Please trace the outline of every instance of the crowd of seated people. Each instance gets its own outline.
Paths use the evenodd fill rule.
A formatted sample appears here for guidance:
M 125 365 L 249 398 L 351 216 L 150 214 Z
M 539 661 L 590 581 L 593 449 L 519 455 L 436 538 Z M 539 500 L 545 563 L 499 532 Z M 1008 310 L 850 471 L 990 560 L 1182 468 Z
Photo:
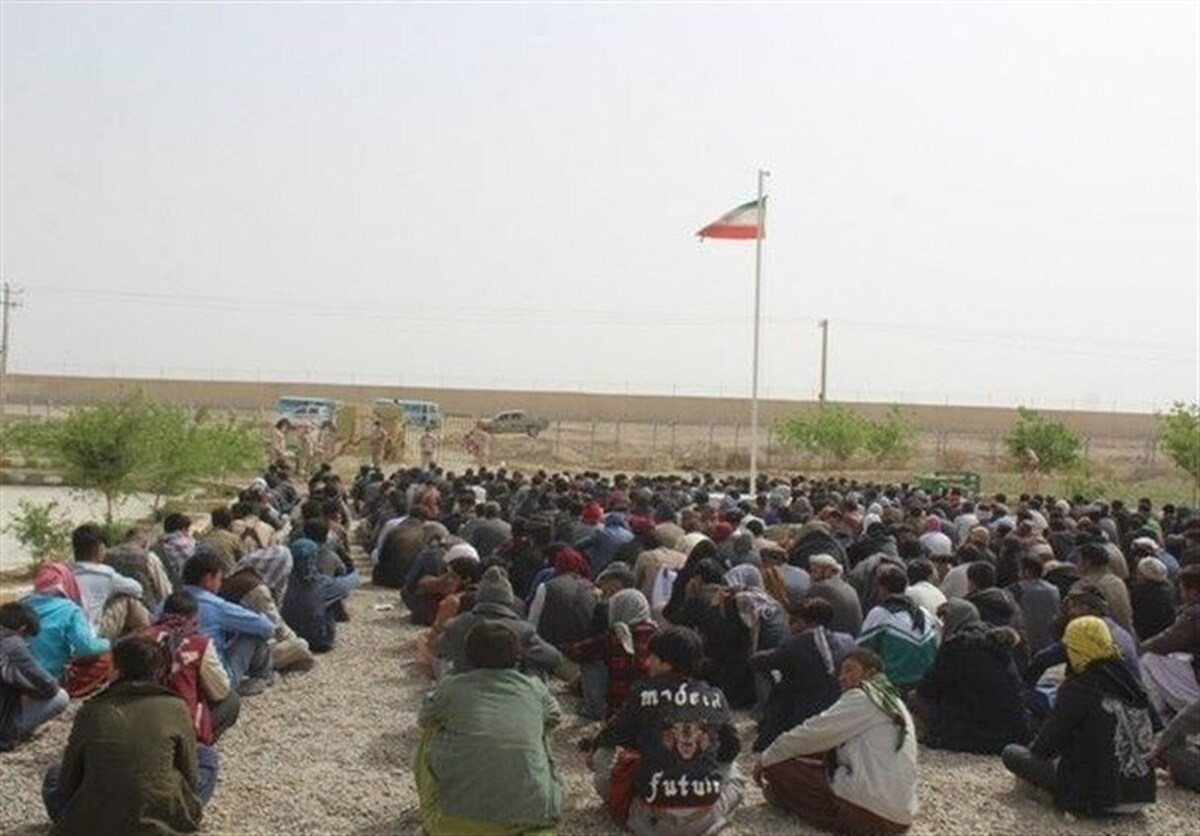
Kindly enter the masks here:
M 432 705 L 465 700 L 466 713 L 504 710 L 473 703 L 460 678 L 562 680 L 580 699 L 581 716 L 603 724 L 583 739 L 599 800 L 614 820 L 636 834 L 705 834 L 731 821 L 746 794 L 730 712 L 747 709 L 758 720 L 751 763 L 766 800 L 826 830 L 866 834 L 904 831 L 918 815 L 917 764 L 920 746 L 993 756 L 1020 780 L 1046 790 L 1054 805 L 1079 816 L 1132 814 L 1155 802 L 1158 770 L 1182 787 L 1198 786 L 1200 754 L 1189 740 L 1200 722 L 1200 517 L 1187 508 L 1040 496 L 971 496 L 954 489 L 932 494 L 910 486 L 764 477 L 752 493 L 741 480 L 478 470 L 455 475 L 434 468 L 385 474 L 365 467 L 352 488 L 362 544 L 373 556 L 376 583 L 404 589 L 413 619 L 430 626 L 417 639 L 430 676 Z M 524 761 L 534 808 L 460 795 L 467 775 L 437 769 L 435 741 L 456 727 L 443 710 L 425 717 L 426 741 L 418 771 L 425 832 L 550 832 L 561 818 L 561 780 L 539 754 Z M 522 748 L 542 754 L 562 709 L 536 688 L 521 700 L 543 702 L 542 721 L 523 728 Z M 471 656 L 472 641 L 482 631 L 504 636 L 503 677 Z M 481 721 L 482 734 L 501 747 L 510 731 Z
M 232 505 L 213 508 L 211 529 L 199 533 L 184 514 L 167 515 L 161 536 L 152 542 L 149 529 L 132 529 L 110 548 L 99 524 L 83 524 L 72 532 L 73 561 L 48 560 L 38 568 L 30 595 L 0 607 L 0 752 L 13 749 L 66 710 L 71 700 L 86 700 L 75 715 L 62 759 L 48 767 L 42 792 L 46 810 L 58 833 L 192 832 L 199 828 L 204 808 L 218 787 L 219 740 L 237 724 L 241 700 L 267 692 L 281 671 L 296 672 L 312 668 L 315 655 L 334 649 L 338 622 L 348 618 L 344 602 L 360 582 L 349 557 L 349 508 L 338 480 L 326 469 L 308 484 L 308 500 L 301 504 L 282 462 L 249 485 Z

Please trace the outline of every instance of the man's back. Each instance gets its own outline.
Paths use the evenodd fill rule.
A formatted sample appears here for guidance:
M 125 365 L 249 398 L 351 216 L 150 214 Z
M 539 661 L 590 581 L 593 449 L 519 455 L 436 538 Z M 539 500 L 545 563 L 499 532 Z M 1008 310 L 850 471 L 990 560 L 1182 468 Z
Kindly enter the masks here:
M 69 799 L 56 832 L 70 834 L 195 832 L 199 827 L 202 811 L 196 792 L 198 773 L 195 737 L 185 705 L 171 690 L 146 682 L 118 682 L 85 703 L 77 714 L 59 776 L 60 792 Z
M 1020 580 L 1010 587 L 1010 591 L 1020 607 L 1025 635 L 1031 653 L 1035 653 L 1053 641 L 1052 627 L 1059 614 L 1060 606 L 1060 597 L 1057 587 L 1040 578 Z
M 842 579 L 838 577 L 813 583 L 809 590 L 809 597 L 822 598 L 830 603 L 834 612 L 833 620 L 829 626 L 831 630 L 856 636 L 861 628 L 863 619 L 861 603 L 853 587 Z

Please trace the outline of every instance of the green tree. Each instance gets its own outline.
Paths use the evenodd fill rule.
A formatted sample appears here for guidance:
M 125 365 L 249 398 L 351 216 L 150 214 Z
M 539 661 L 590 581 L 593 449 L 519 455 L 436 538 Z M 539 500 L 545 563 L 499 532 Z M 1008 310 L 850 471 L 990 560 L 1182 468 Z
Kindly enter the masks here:
M 182 407 L 149 401 L 139 395 L 110 403 L 104 403 L 73 410 L 64 420 L 38 423 L 28 422 L 6 426 L 3 438 L 5 449 L 13 448 L 45 455 L 59 464 L 65 484 L 104 495 L 107 522 L 112 522 L 114 508 L 135 490 L 154 493 L 156 508 L 163 497 L 179 495 L 196 482 L 249 470 L 261 455 L 260 432 L 250 423 L 216 419 L 202 412 L 194 416 Z
M 870 424 L 860 415 L 849 408 L 834 404 L 824 404 L 814 412 L 796 414 L 785 420 L 779 427 L 779 435 L 783 444 L 795 448 L 830 457 L 843 464 L 865 447 L 870 431 Z
M 8 425 L 5 429 L 5 449 L 15 448 L 27 453 L 41 454 L 53 460 L 62 473 L 64 483 L 83 490 L 97 491 L 105 498 L 106 519 L 111 521 L 114 507 L 137 488 L 134 477 L 141 460 L 142 425 L 140 411 L 133 407 L 134 401 L 128 400 L 95 405 L 75 410 L 61 421 L 25 422 Z
M 892 405 L 882 420 L 868 422 L 865 443 L 866 449 L 877 463 L 902 463 L 912 454 L 915 444 L 915 431 L 898 406 Z
M 1193 491 L 1200 491 L 1200 404 L 1177 401 L 1166 415 L 1159 415 L 1160 422 L 1158 442 L 1175 465 L 1186 473 L 1193 483 Z
M 1081 458 L 1082 444 L 1078 435 L 1060 422 L 1048 420 L 1034 411 L 1020 406 L 1016 423 L 1005 437 L 1005 444 L 1010 456 L 1023 468 L 1046 472 L 1071 469 L 1079 463 Z M 1028 456 L 1027 451 L 1031 451 L 1037 458 L 1036 468 L 1025 465 Z

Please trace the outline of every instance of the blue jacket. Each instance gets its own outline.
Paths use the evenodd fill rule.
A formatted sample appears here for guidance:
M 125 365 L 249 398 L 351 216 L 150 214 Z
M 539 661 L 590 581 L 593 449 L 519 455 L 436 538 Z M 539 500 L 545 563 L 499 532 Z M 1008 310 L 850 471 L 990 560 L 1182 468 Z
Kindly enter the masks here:
M 227 644 L 235 639 L 238 634 L 246 634 L 268 640 L 274 635 L 274 625 L 268 617 L 226 600 L 200 586 L 187 585 L 183 588 L 194 597 L 198 606 L 198 625 L 200 631 L 211 639 L 225 668 L 232 676 L 226 654 Z
M 30 651 L 40 666 L 56 679 L 61 679 L 70 658 L 91 656 L 110 651 L 110 641 L 95 635 L 81 607 L 69 599 L 59 596 L 33 593 L 21 601 L 38 616 L 40 628 L 38 634 L 29 639 Z
M 610 512 L 606 517 L 603 526 L 591 532 L 575 546 L 588 557 L 593 577 L 597 576 L 614 558 L 622 546 L 634 539 L 633 533 L 626 525 L 624 516 L 617 512 Z

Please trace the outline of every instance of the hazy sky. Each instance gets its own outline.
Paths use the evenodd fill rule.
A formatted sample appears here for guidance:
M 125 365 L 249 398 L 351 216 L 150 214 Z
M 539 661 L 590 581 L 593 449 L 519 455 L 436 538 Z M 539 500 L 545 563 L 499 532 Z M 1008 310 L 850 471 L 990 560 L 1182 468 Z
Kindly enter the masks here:
M 1198 396 L 1200 4 L 1136 2 L 756 5 L 305 5 L 291 4 L 3 5 L 2 13 L 2 275 L 26 291 L 12 324 L 11 371 L 279 379 L 747 396 L 751 350 L 754 242 L 696 241 L 694 231 L 754 195 L 756 168 L 770 168 L 768 237 L 763 246 L 762 394 L 809 399 L 819 388 L 819 318 L 830 318 L 829 398 L 1147 410 Z

